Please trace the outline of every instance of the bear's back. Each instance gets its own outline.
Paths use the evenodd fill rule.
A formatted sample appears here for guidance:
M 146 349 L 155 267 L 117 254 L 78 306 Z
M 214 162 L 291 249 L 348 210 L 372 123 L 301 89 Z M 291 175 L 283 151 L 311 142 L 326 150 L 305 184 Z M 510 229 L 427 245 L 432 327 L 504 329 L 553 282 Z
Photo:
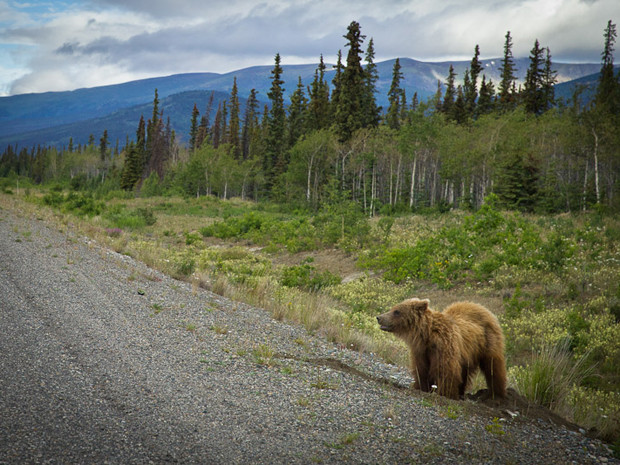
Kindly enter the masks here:
M 497 317 L 487 309 L 481 305 L 470 302 L 456 302 L 447 307 L 442 313 L 448 318 L 452 319 L 458 327 L 467 353 L 474 356 L 485 352 L 487 347 L 491 346 L 503 349 L 503 335 Z

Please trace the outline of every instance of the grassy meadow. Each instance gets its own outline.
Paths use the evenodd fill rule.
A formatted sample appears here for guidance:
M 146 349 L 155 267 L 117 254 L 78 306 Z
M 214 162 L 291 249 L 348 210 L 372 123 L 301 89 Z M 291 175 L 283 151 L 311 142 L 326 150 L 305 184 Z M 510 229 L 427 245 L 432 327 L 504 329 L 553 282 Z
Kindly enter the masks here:
M 0 208 L 21 209 L 54 221 L 62 229 L 75 229 L 122 254 L 130 255 L 154 268 L 204 289 L 269 310 L 274 318 L 294 321 L 344 347 L 378 354 L 388 362 L 406 366 L 408 354 L 402 343 L 379 329 L 374 317 L 399 301 L 413 296 L 429 299 L 436 310 L 458 300 L 473 300 L 486 306 L 498 315 L 506 336 L 510 385 L 524 396 L 555 411 L 620 446 L 620 219 L 594 212 L 540 216 L 500 210 L 492 195 L 477 212 L 458 210 L 366 218 L 355 205 L 342 200 L 326 205 L 317 211 L 291 210 L 281 205 L 214 198 L 138 197 L 115 191 L 102 198 L 58 188 L 5 189 L 0 196 Z

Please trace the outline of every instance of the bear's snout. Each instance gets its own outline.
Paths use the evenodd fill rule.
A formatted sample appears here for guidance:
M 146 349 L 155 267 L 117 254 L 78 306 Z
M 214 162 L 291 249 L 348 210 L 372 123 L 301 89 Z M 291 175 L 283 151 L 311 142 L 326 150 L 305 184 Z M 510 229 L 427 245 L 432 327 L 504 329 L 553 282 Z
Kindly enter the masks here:
M 388 318 L 386 318 L 386 314 L 383 314 L 376 317 L 381 330 L 390 332 L 392 329 L 390 324 L 389 323 Z

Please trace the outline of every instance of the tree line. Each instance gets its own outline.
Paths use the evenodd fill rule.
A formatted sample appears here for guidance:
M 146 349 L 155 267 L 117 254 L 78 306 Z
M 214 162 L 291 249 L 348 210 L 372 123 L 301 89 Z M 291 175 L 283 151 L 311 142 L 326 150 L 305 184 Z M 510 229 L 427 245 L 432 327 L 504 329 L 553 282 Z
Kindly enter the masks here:
M 478 208 L 487 194 L 494 192 L 505 207 L 540 212 L 578 211 L 596 206 L 618 211 L 620 204 L 620 75 L 614 72 L 613 56 L 617 27 L 610 19 L 603 33 L 604 42 L 598 83 L 593 99 L 583 99 L 584 89 L 579 87 L 570 101 L 558 102 L 553 94 L 556 77 L 549 49 L 534 41 L 524 83 L 517 82 L 511 32 L 506 33 L 499 82 L 495 83 L 484 74 L 478 44 L 461 81 L 451 65 L 444 83 L 438 81 L 436 95 L 422 103 L 416 93 L 409 98 L 401 85 L 404 78 L 399 59 L 394 62 L 386 109 L 376 103 L 378 73 L 374 62 L 375 52 L 372 37 L 364 50 L 365 38 L 358 22 L 350 22 L 345 37 L 346 58 L 340 50 L 331 83 L 326 80 L 327 67 L 321 56 L 311 84 L 305 86 L 299 78 L 287 103 L 280 56 L 276 53 L 268 96 L 269 104 L 261 108 L 254 88 L 248 97 L 242 115 L 236 77 L 228 100 L 213 108 L 213 94 L 202 116 L 197 103 L 189 116 L 189 146 L 181 148 L 160 107 L 156 89 L 151 119 L 140 119 L 134 140 L 127 140 L 122 150 L 110 147 L 106 131 L 96 146 L 93 136 L 86 147 L 23 149 L 17 154 L 10 145 L 0 157 L 0 176 L 21 175 L 38 182 L 69 181 L 75 186 L 158 194 L 237 196 L 257 200 L 268 199 L 310 209 L 335 200 L 352 200 L 367 214 L 425 209 Z

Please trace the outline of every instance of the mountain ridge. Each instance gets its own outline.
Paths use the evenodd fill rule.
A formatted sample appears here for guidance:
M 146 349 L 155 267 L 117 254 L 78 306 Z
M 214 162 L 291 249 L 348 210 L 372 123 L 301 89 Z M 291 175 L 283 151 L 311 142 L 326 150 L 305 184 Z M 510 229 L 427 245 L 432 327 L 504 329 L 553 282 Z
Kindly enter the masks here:
M 31 146 L 39 144 L 60 146 L 67 143 L 72 135 L 75 143 L 85 143 L 92 132 L 97 139 L 106 128 L 112 143 L 117 139 L 124 140 L 128 135 L 132 139 L 139 117 L 139 113 L 130 130 L 129 124 L 119 124 L 114 117 L 125 118 L 132 108 L 140 107 L 146 118 L 152 112 L 143 106 L 151 105 L 157 88 L 162 110 L 171 117 L 172 125 L 182 141 L 186 140 L 193 103 L 197 104 L 202 115 L 211 91 L 228 94 L 236 77 L 241 102 L 244 103 L 252 88 L 258 90 L 258 97 L 264 105 L 271 82 L 271 71 L 274 67 L 265 65 L 245 68 L 225 73 L 186 73 L 142 79 L 119 84 L 77 89 L 69 91 L 22 94 L 0 98 L 0 150 L 8 145 Z M 401 85 L 410 101 L 416 91 L 420 100 L 425 100 L 436 92 L 438 80 L 445 81 L 451 64 L 457 74 L 457 82 L 461 81 L 465 70 L 469 67 L 470 61 L 424 62 L 409 58 L 400 58 L 402 77 Z M 313 81 L 318 64 L 283 65 L 285 99 L 289 97 L 297 86 L 299 76 L 305 88 Z M 600 64 L 581 64 L 554 63 L 560 84 L 600 72 Z M 377 84 L 377 103 L 385 108 L 395 58 L 376 63 L 379 76 Z M 501 58 L 482 60 L 483 74 L 498 83 Z M 187 106 L 187 95 L 181 95 L 179 103 L 170 97 L 193 91 L 199 91 L 207 94 L 195 94 L 202 99 L 192 103 L 188 109 L 169 112 L 165 106 Z M 529 62 L 527 58 L 515 59 L 518 80 L 523 81 Z M 325 80 L 330 84 L 334 73 L 332 64 L 326 64 Z M 220 95 L 214 104 L 213 112 L 225 98 Z M 102 127 L 101 122 L 107 122 L 111 127 Z

